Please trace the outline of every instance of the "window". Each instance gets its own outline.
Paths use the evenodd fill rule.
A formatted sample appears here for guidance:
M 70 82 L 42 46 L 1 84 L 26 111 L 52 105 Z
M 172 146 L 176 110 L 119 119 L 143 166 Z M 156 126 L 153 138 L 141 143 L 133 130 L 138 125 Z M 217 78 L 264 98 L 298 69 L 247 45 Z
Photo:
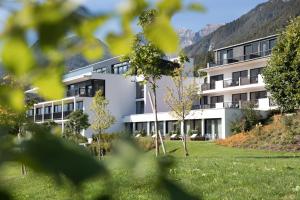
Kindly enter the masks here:
M 146 133 L 147 131 L 147 123 L 145 122 L 140 122 L 136 123 L 136 131 L 142 132 Z
M 42 108 L 36 108 L 36 115 L 41 115 L 42 113 Z
M 76 110 L 83 110 L 83 101 L 79 101 L 77 102 L 76 103 Z
M 166 128 L 167 133 L 175 132 L 180 133 L 180 131 L 178 121 L 167 121 L 166 124 L 167 127 Z
M 254 69 L 250 69 L 250 82 L 251 84 L 258 83 L 258 75 L 261 74 L 262 74 L 263 68 L 256 68 Z
M 73 111 L 74 109 L 74 103 L 68 103 L 67 107 L 68 105 L 68 111 Z
M 113 65 L 113 73 L 116 74 L 123 74 L 128 71 L 128 62 L 125 62 L 121 63 Z
M 216 103 L 223 103 L 224 99 L 224 96 L 222 95 L 220 96 L 212 96 L 211 99 L 211 108 L 215 108 L 216 107 Z
M 219 75 L 211 76 L 210 79 L 210 89 L 215 89 L 215 82 L 218 81 L 223 80 L 223 74 Z
M 137 82 L 136 85 L 136 97 L 137 99 L 144 98 L 144 86 L 141 82 Z
M 27 112 L 27 116 L 33 116 L 34 114 L 34 110 L 32 109 L 28 109 L 30 110 L 27 110 L 26 114 Z
M 97 73 L 106 74 L 107 72 L 107 67 L 101 67 L 103 68 L 96 69 L 95 72 Z
M 55 105 L 54 108 L 54 113 L 57 113 L 62 112 L 62 106 L 60 105 Z
M 51 114 L 51 106 L 48 106 L 44 108 L 44 114 Z
M 266 98 L 267 98 L 267 92 L 265 91 L 258 91 L 256 92 L 251 92 L 250 95 L 250 99 L 251 101 L 255 101 L 259 99 Z
M 232 85 L 234 86 L 238 86 L 239 84 L 240 79 L 244 79 L 243 80 L 244 83 L 246 78 L 247 80 L 248 74 L 248 70 L 244 70 L 244 71 L 233 72 L 232 75 Z M 243 85 L 245 84 L 240 84 Z M 242 83 L 242 80 L 241 81 Z
M 273 48 L 276 44 L 276 39 L 272 39 L 270 40 L 269 41 L 269 49 L 273 49 Z
M 136 104 L 136 114 L 143 114 L 144 112 L 144 101 L 137 101 Z

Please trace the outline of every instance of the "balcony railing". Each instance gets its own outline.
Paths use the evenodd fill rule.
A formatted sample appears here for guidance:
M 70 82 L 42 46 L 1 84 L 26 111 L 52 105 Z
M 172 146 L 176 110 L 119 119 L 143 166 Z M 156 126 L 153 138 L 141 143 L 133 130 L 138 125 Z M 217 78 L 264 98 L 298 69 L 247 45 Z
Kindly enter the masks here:
M 251 100 L 249 101 L 244 101 L 226 102 L 220 102 L 208 104 L 202 105 L 193 105 L 192 110 L 206 109 L 219 108 L 227 108 L 238 109 L 242 109 L 248 107 L 250 105 L 251 105 L 255 108 L 259 108 L 259 100 Z
M 69 90 L 67 92 L 67 96 L 70 97 L 74 96 L 85 97 L 93 97 L 93 90 L 81 88 L 77 89 L 75 89 Z
M 264 51 L 248 54 L 244 55 L 230 58 L 225 59 L 217 60 L 217 62 L 213 63 L 208 63 L 208 67 L 215 67 L 221 65 L 235 63 L 237 62 L 249 60 L 258 58 L 270 55 L 271 53 L 271 49 L 269 50 Z
M 217 89 L 221 89 L 226 88 L 240 86 L 254 84 L 259 83 L 263 83 L 263 80 L 260 74 L 258 76 L 248 77 L 241 77 L 237 79 L 229 79 L 213 82 L 215 83 L 205 83 L 201 85 L 202 92 L 203 91 Z

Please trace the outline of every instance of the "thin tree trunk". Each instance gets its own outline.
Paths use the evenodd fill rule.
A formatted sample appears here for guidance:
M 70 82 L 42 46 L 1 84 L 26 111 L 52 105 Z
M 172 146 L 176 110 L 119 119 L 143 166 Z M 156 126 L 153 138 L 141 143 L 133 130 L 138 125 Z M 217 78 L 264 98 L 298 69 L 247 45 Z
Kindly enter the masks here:
M 154 82 L 153 90 L 154 98 L 154 104 L 155 120 L 155 130 L 156 138 L 155 136 L 156 152 L 156 158 L 159 154 L 159 142 L 158 127 L 158 123 L 157 108 L 157 101 L 156 92 L 156 88 L 155 79 Z
M 95 138 L 97 138 L 98 148 L 98 157 L 100 161 L 102 156 L 101 153 L 101 146 L 100 139 L 101 133 L 99 133 L 99 135 Z
M 189 154 L 187 148 L 187 146 L 186 139 L 187 141 L 186 136 L 186 131 L 185 124 L 185 120 L 183 120 L 183 144 L 185 156 L 186 158 Z
M 24 163 L 21 163 L 21 173 L 22 175 L 26 175 L 27 173 L 26 167 Z M 22 138 L 21 131 L 22 131 L 20 127 L 19 128 L 18 139 L 21 144 L 21 136 Z M 23 151 L 22 147 L 21 146 L 21 151 Z

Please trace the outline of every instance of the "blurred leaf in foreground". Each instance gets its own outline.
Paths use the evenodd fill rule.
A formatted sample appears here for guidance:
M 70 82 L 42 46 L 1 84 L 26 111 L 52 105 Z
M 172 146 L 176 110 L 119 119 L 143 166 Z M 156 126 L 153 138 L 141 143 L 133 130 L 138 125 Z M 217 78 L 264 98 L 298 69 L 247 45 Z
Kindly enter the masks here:
M 79 146 L 69 142 L 61 139 L 51 134 L 43 133 L 37 133 L 32 137 L 34 138 L 21 144 L 21 147 L 23 150 L 20 160 L 35 170 L 44 172 L 54 176 L 60 180 L 62 174 L 63 175 L 76 185 L 80 185 L 84 181 L 90 178 L 96 177 L 98 175 L 106 175 L 107 171 L 97 160 L 91 157 L 89 153 Z

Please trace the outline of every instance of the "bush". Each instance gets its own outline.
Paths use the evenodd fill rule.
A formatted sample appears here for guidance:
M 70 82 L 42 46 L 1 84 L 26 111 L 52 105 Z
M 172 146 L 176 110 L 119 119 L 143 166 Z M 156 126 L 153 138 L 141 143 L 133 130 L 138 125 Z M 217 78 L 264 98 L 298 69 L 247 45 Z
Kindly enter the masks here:
M 75 133 L 71 132 L 64 132 L 63 137 L 64 138 L 68 140 L 77 144 L 81 143 L 85 143 L 87 142 L 87 138 L 83 136 L 80 134 Z
M 242 109 L 244 123 L 243 124 L 243 130 L 246 131 L 250 131 L 255 125 L 259 123 L 260 117 L 256 110 L 254 110 L 254 104 L 251 103 Z
M 149 150 L 155 149 L 155 140 L 153 138 L 149 137 L 144 137 L 140 138 L 137 138 L 137 142 L 140 147 L 141 148 L 146 151 L 151 151 Z

